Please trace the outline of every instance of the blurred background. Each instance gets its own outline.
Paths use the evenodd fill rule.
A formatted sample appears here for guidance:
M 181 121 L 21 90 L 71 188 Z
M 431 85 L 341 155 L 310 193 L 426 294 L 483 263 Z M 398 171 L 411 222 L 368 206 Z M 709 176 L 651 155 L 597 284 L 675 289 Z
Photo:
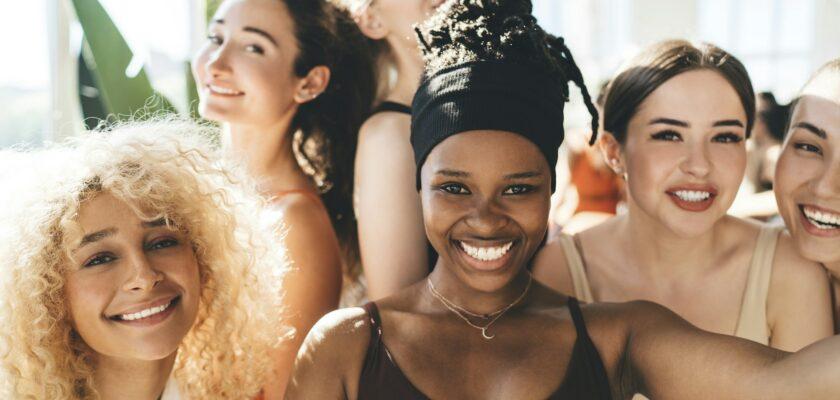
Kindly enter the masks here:
M 0 148 L 23 142 L 33 145 L 79 133 L 85 127 L 83 116 L 102 116 L 108 113 L 130 113 L 130 106 L 120 103 L 156 93 L 157 100 L 148 104 L 151 109 L 190 112 L 194 94 L 187 64 L 193 52 L 204 39 L 205 22 L 218 1 L 198 0 L 28 0 L 5 3 L 0 18 L 0 54 L 4 55 L 0 73 Z M 622 61 L 647 44 L 666 38 L 683 38 L 713 42 L 739 57 L 747 66 L 757 91 L 772 91 L 780 102 L 788 102 L 812 71 L 822 63 L 840 55 L 840 0 L 534 0 L 535 14 L 546 29 L 565 38 L 576 57 L 593 92 L 609 77 Z M 578 98 L 573 98 L 566 128 L 587 127 L 588 117 Z

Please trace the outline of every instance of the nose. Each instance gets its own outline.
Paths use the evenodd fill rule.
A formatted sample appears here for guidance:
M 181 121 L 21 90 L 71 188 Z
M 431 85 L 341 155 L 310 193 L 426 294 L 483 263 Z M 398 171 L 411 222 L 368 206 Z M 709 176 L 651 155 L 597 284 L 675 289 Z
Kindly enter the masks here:
M 231 67 L 229 61 L 227 46 L 223 44 L 209 51 L 209 53 L 204 64 L 204 68 L 208 75 L 215 77 L 219 77 L 231 72 Z
M 686 144 L 689 148 L 686 156 L 681 165 L 681 170 L 685 173 L 699 178 L 704 177 L 710 173 L 711 166 L 705 145 L 699 143 L 695 144 Z
M 163 280 L 164 275 L 153 267 L 144 253 L 140 252 L 138 255 L 132 255 L 128 257 L 128 276 L 123 286 L 123 290 L 128 291 L 148 291 L 152 289 Z
M 820 176 L 812 181 L 812 189 L 815 195 L 820 199 L 835 200 L 840 196 L 840 160 L 829 160 L 827 167 Z
M 466 224 L 472 229 L 474 233 L 482 237 L 491 237 L 504 228 L 509 223 L 509 219 L 500 205 L 493 199 L 481 199 L 476 202 L 475 208 L 466 220 Z

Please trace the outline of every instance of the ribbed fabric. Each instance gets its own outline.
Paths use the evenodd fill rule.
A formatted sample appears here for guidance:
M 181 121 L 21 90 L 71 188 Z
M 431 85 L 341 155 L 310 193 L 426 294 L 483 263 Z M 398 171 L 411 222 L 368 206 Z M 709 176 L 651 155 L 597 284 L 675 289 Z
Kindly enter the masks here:
M 413 385 L 403 373 L 382 341 L 381 320 L 375 302 L 367 303 L 364 307 L 370 319 L 371 337 L 360 378 L 357 399 L 362 400 L 379 399 L 424 400 L 430 399 Z M 569 298 L 568 305 L 577 333 L 577 338 L 575 342 L 571 359 L 564 378 L 560 386 L 548 399 L 553 400 L 575 400 L 579 399 L 596 400 L 611 400 L 611 391 L 608 377 L 600 356 L 589 335 L 577 299 Z
M 428 155 L 435 146 L 452 135 L 472 130 L 500 130 L 519 134 L 534 143 L 546 157 L 552 177 L 552 191 L 555 184 L 555 167 L 558 149 L 564 138 L 563 121 L 563 111 L 567 96 L 567 89 L 557 79 L 516 63 L 503 61 L 477 61 L 443 69 L 424 79 L 415 95 L 412 107 L 411 141 L 414 150 L 417 169 L 416 182 L 419 191 L 420 185 L 420 170 Z

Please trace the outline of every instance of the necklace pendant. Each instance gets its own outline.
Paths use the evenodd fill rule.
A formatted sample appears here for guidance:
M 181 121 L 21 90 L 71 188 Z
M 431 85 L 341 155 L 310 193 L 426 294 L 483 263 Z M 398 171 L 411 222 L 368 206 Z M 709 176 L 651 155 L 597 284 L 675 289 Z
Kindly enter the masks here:
M 481 328 L 481 333 L 482 337 L 486 340 L 491 340 L 496 337 L 494 336 L 496 335 L 488 335 L 486 331 L 488 329 L 486 328 Z

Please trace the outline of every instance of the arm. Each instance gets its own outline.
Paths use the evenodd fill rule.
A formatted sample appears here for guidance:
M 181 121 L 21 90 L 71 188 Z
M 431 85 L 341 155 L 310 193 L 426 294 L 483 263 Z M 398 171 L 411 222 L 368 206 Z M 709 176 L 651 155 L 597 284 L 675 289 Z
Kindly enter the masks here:
M 824 270 L 817 264 L 801 258 L 791 242 L 789 235 L 785 233 L 780 236 L 775 257 L 768 298 L 768 322 L 771 328 L 770 346 L 787 351 L 796 351 L 810 344 L 833 334 L 832 308 L 830 300 L 829 283 Z
M 274 362 L 274 374 L 264 387 L 265 399 L 280 399 L 284 391 L 293 366 L 295 356 L 309 329 L 323 316 L 338 307 L 342 280 L 342 268 L 339 245 L 328 216 L 321 207 L 310 199 L 300 195 L 289 195 L 287 200 L 279 205 L 286 228 L 284 240 L 292 267 L 284 279 L 282 289 L 284 312 L 284 324 L 295 329 L 294 335 L 271 355 Z
M 293 371 L 285 396 L 287 400 L 308 399 L 353 399 L 358 391 L 358 381 L 362 366 L 362 361 L 365 356 L 370 338 L 368 319 L 366 313 L 360 308 L 348 308 L 332 312 L 322 318 L 312 329 L 298 352 Z
M 664 307 L 649 302 L 636 302 L 618 306 L 633 310 L 619 317 L 630 325 L 626 347 L 627 369 L 624 376 L 630 376 L 639 392 L 656 399 L 756 399 L 766 400 L 799 399 L 837 399 L 840 395 L 840 354 L 840 337 L 828 338 L 793 354 L 774 349 L 743 339 L 701 331 Z
M 427 247 L 419 196 L 415 186 L 415 169 L 414 158 L 409 139 L 410 121 L 406 116 L 387 113 L 373 115 L 361 129 L 357 151 L 355 171 L 355 207 L 358 224 L 361 259 L 368 288 L 368 297 L 373 300 L 387 296 L 420 280 L 428 274 Z

